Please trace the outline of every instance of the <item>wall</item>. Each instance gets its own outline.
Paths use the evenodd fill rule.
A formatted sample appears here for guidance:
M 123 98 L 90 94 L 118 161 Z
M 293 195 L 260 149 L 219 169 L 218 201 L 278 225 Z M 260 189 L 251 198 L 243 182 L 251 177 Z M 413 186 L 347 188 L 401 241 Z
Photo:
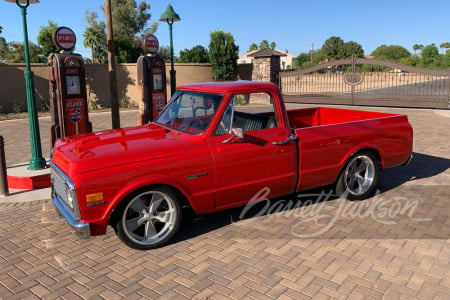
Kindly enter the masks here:
M 25 64 L 0 64 L 0 113 L 7 113 L 19 108 L 26 109 L 26 100 L 24 72 Z M 110 107 L 110 101 L 108 65 L 93 64 L 95 65 L 86 65 L 85 71 L 87 86 L 87 92 L 89 100 L 94 101 L 101 107 Z M 136 64 L 116 64 L 116 70 L 119 99 L 126 96 L 133 102 L 137 102 L 138 93 L 137 86 L 137 69 Z M 174 65 L 176 72 L 177 86 L 189 83 L 207 81 L 211 81 L 213 77 L 212 69 L 210 64 L 185 64 L 180 63 Z M 32 64 L 32 70 L 34 74 L 35 95 L 38 108 L 46 103 L 49 103 L 48 70 L 46 64 Z M 166 64 L 167 86 L 167 93 L 170 98 L 170 64 Z

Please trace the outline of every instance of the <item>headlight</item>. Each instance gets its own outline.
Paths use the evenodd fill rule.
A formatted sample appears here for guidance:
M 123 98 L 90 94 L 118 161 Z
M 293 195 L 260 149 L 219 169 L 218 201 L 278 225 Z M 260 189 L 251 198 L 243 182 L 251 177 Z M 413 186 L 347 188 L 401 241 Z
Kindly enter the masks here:
M 73 190 L 69 187 L 67 185 L 66 190 L 66 195 L 67 203 L 73 210 L 74 208 L 74 194 Z

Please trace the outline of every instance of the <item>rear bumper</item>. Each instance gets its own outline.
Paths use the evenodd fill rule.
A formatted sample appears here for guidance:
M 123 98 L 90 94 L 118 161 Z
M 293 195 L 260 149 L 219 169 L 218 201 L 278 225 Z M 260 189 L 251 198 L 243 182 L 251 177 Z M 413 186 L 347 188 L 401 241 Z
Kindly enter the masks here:
M 73 213 L 59 197 L 54 193 L 52 197 L 53 202 L 58 214 L 62 216 L 67 222 L 71 226 L 72 230 L 79 238 L 86 239 L 90 238 L 90 224 L 85 222 L 79 221 Z

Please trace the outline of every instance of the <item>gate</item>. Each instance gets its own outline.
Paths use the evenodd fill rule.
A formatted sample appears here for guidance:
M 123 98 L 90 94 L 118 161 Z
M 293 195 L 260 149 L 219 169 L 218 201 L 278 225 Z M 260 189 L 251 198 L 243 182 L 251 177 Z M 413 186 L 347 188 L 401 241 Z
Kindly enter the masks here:
M 450 92 L 450 70 L 440 70 L 424 69 L 381 60 L 360 58 L 350 58 L 320 64 L 303 70 L 280 72 L 280 86 L 286 102 L 332 104 L 409 107 L 449 108 Z

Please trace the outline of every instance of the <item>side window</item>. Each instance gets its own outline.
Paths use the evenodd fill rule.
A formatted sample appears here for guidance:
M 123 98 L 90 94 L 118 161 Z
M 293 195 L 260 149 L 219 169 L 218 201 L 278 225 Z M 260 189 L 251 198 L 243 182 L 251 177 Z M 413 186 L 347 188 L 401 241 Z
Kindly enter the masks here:
M 231 128 L 242 128 L 243 132 L 247 132 L 257 130 L 263 130 L 278 127 L 279 125 L 275 111 L 274 102 L 272 96 L 268 93 L 247 93 L 245 94 L 236 94 L 230 103 L 215 133 L 217 135 L 227 134 L 231 132 Z
M 233 126 L 233 122 L 232 122 L 235 109 L 236 98 L 234 95 L 233 97 L 230 101 L 224 114 L 215 132 L 215 135 L 220 135 L 227 134 L 231 133 L 231 130 Z

